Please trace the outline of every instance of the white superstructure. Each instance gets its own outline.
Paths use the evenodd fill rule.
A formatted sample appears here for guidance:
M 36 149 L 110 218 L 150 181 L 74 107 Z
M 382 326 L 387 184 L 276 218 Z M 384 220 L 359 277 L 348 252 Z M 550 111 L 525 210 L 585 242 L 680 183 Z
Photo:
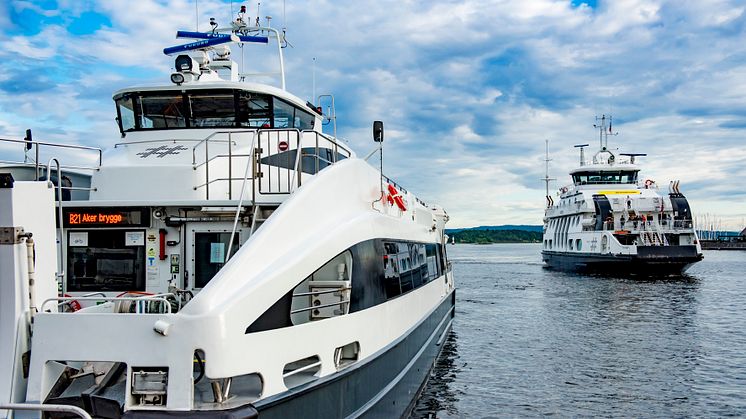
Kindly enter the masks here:
M 405 413 L 428 373 L 452 322 L 455 286 L 445 252 L 443 228 L 449 217 L 441 207 L 427 204 L 386 177 L 334 137 L 322 132 L 322 124 L 329 120 L 319 108 L 285 91 L 282 52 L 285 31 L 245 24 L 243 13 L 229 28 L 208 32 L 179 32 L 179 36 L 200 40 L 163 51 L 177 56 L 171 85 L 130 87 L 114 94 L 122 140 L 106 150 L 85 149 L 99 156 L 93 167 L 39 162 L 39 148 L 71 148 L 27 140 L 37 158 L 0 169 L 15 176 L 4 188 L 17 196 L 11 205 L 24 206 L 21 196 L 38 189 L 42 224 L 30 226 L 44 237 L 44 253 L 36 253 L 37 281 L 46 287 L 34 301 L 24 297 L 30 282 L 27 270 L 0 266 L 1 284 L 13 283 L 14 296 L 1 295 L 17 308 L 0 319 L 3 347 L 17 347 L 12 354 L 2 352 L 0 405 L 23 402 L 18 408 L 46 410 L 81 408 L 96 417 L 157 417 L 166 410 L 187 417 L 282 417 L 395 416 Z M 277 43 L 280 57 L 279 87 L 245 81 L 225 46 L 234 43 Z M 13 260 L 24 263 L 25 237 L 14 231 Z M 38 411 L 0 410 L 0 415 L 39 415 Z M 376 125 L 375 140 L 382 146 L 383 129 Z M 21 227 L 14 217 L 0 227 Z M 60 211 L 61 221 L 55 229 L 53 211 Z
M 603 116 L 598 124 L 600 148 L 590 161 L 585 161 L 584 150 L 587 144 L 576 146 L 580 148 L 580 165 L 570 172 L 574 184 L 560 188 L 557 199 L 547 195 L 548 206 L 545 213 L 542 256 L 548 266 L 560 269 L 584 271 L 607 271 L 619 274 L 632 273 L 648 274 L 665 273 L 680 273 L 693 263 L 702 259 L 702 253 L 694 227 L 689 203 L 679 190 L 678 181 L 670 183 L 666 192 L 652 180 L 637 179 L 640 169 L 635 160 L 640 154 L 616 154 L 608 149 L 608 136 L 611 132 L 610 118 Z

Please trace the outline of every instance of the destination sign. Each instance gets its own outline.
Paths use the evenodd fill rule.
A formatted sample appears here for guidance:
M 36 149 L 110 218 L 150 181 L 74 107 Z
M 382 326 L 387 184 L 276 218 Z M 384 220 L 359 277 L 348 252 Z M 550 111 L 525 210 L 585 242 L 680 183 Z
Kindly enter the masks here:
M 149 220 L 147 208 L 128 208 L 124 209 L 114 208 L 87 208 L 85 209 L 70 209 L 64 211 L 64 225 L 67 227 L 112 227 L 123 226 L 127 227 L 132 226 L 145 227 L 149 227 Z

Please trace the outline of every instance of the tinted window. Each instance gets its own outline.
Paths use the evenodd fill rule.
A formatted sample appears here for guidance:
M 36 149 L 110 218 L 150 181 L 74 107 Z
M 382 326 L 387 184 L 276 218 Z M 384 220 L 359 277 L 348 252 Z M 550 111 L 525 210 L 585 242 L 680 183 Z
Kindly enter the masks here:
M 616 172 L 602 171 L 600 172 L 581 172 L 573 175 L 573 180 L 576 185 L 589 184 L 633 184 L 637 182 L 637 178 L 638 172 L 634 171 L 624 171 Z
M 190 113 L 190 127 L 232 127 L 236 125 L 236 121 L 234 103 L 234 96 L 232 92 L 222 92 L 218 93 L 192 93 L 188 96 Z
M 76 246 L 72 244 L 72 240 L 68 240 L 68 258 L 67 291 L 145 291 L 145 252 L 144 245 L 138 246 L 130 246 L 125 243 L 126 230 L 92 230 L 84 232 L 69 232 L 73 234 L 84 235 L 86 242 L 86 246 Z
M 271 121 L 271 110 L 269 97 L 265 95 L 252 94 L 247 92 L 240 92 L 238 103 L 238 122 L 241 127 L 270 127 Z
M 195 260 L 194 277 L 194 288 L 203 288 L 225 264 L 225 255 L 227 251 L 231 233 L 196 232 L 194 239 L 194 256 Z M 239 246 L 239 235 L 235 234 L 231 251 L 231 256 L 235 254 Z
M 314 121 L 315 119 L 313 115 L 304 111 L 297 109 L 295 115 L 295 120 L 294 127 L 303 130 L 309 130 L 313 129 L 314 125 Z
M 274 123 L 273 128 L 291 128 L 295 127 L 295 120 L 294 116 L 295 112 L 295 108 L 283 101 L 275 99 L 274 102 Z
M 325 264 L 331 266 L 333 275 L 337 259 L 344 255 L 350 258 L 352 264 L 350 305 L 349 309 L 350 313 L 367 309 L 403 294 L 427 283 L 443 274 L 442 263 L 443 252 L 440 245 L 376 239 L 362 242 L 355 245 Z M 307 312 L 302 308 L 293 309 L 297 304 L 292 301 L 294 295 L 301 298 L 305 297 L 304 292 L 310 291 L 310 281 L 317 281 L 316 274 L 325 269 L 323 267 L 298 283 L 294 293 L 288 294 L 276 302 L 245 331 L 248 333 L 288 326 L 288 309 L 291 317 Z
M 139 98 L 139 126 L 146 129 L 179 128 L 186 127 L 186 122 L 183 103 L 183 98 L 181 93 L 173 93 L 168 95 L 156 95 Z
M 120 127 L 122 131 L 129 131 L 135 129 L 135 116 L 133 102 L 130 96 L 126 96 L 128 97 L 123 97 L 116 100 L 116 105 L 117 105 Z

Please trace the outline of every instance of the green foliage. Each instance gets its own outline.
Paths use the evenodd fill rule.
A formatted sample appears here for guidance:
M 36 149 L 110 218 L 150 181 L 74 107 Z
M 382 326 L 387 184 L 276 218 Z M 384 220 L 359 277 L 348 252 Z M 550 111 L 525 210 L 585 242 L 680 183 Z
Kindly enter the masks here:
M 537 243 L 542 241 L 542 232 L 519 230 L 463 230 L 461 231 L 449 234 L 449 236 L 454 237 L 456 243 L 486 244 L 497 243 Z

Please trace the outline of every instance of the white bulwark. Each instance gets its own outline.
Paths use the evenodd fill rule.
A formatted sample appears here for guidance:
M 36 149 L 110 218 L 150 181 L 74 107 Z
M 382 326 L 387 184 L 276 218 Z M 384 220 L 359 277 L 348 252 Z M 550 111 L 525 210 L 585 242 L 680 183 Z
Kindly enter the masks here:
M 334 136 L 324 133 L 321 125 L 335 122 L 334 116 L 284 90 L 283 30 L 248 25 L 242 12 L 230 27 L 206 33 L 179 31 L 178 36 L 198 41 L 163 50 L 176 59 L 170 85 L 129 87 L 113 94 L 121 138 L 104 150 L 34 141 L 29 134 L 25 140 L 6 140 L 24 148 L 25 160 L 0 166 L 0 230 L 10 243 L 0 242 L 0 314 L 0 410 L 0 417 L 63 417 L 74 415 L 110 418 L 161 418 L 166 411 L 184 417 L 390 417 L 406 415 L 442 346 L 454 316 L 455 286 L 444 244 L 447 214 L 440 206 L 428 204 L 383 175 Z M 228 44 L 277 44 L 280 57 L 279 87 L 246 81 L 250 77 L 231 60 Z M 46 162 L 40 160 L 48 154 L 68 156 Z M 382 128 L 375 133 L 378 147 L 383 143 Z M 29 255 L 31 237 L 36 247 L 35 258 Z

